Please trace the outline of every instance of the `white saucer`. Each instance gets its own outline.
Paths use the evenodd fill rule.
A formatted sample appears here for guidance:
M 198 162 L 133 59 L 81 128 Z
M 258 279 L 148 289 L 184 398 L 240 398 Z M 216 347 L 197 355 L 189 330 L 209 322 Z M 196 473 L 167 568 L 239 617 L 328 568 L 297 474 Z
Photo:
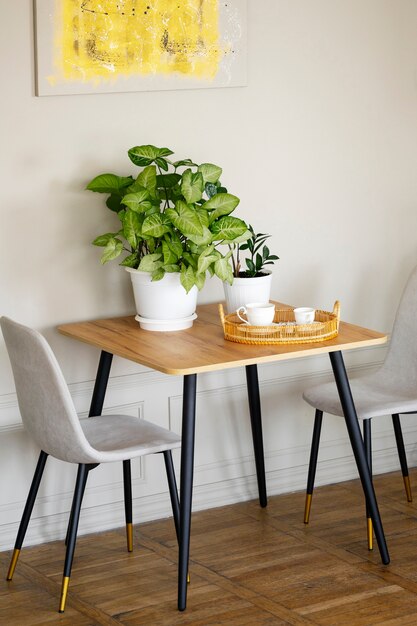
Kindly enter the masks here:
M 145 330 L 152 331 L 167 332 L 172 331 L 183 330 L 189 328 L 193 325 L 193 321 L 197 318 L 197 314 L 195 313 L 187 317 L 178 319 L 158 320 L 147 318 L 142 317 L 138 315 L 135 316 L 135 320 L 139 322 L 141 328 Z

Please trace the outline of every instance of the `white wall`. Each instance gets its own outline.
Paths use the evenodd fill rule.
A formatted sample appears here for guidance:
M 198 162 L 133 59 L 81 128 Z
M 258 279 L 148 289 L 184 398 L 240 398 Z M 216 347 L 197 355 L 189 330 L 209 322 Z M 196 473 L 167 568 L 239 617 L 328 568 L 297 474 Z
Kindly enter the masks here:
M 1 187 L 0 312 L 44 331 L 60 361 L 80 413 L 87 413 L 99 352 L 56 334 L 57 323 L 132 313 L 133 303 L 128 276 L 116 265 L 99 266 L 100 251 L 89 244 L 96 235 L 111 228 L 112 217 L 103 207 L 103 197 L 84 191 L 85 184 L 97 173 L 108 171 L 124 174 L 131 170 L 126 152 L 133 145 L 148 143 L 170 146 L 179 156 L 218 163 L 224 170 L 224 184 L 241 198 L 240 214 L 259 230 L 272 233 L 271 250 L 281 256 L 274 275 L 273 297 L 285 302 L 330 308 L 336 298 L 341 300 L 344 319 L 389 331 L 403 283 L 416 262 L 417 148 L 417 4 L 412 0 L 275 0 L 249 1 L 248 84 L 246 88 L 35 98 L 32 1 L 1 2 L 0 73 Z M 199 377 L 195 507 L 204 508 L 255 496 L 256 491 L 243 371 L 235 370 Z M 323 357 L 260 368 L 269 492 L 274 493 L 304 488 L 313 413 L 299 397 L 304 386 L 329 377 L 328 359 Z M 0 547 L 11 547 L 38 452 L 21 428 L 8 359 L 2 342 L 0 348 Z M 115 358 L 106 407 L 146 417 L 176 430 L 180 424 L 181 379 L 166 377 Z M 27 542 L 43 541 L 63 535 L 75 473 L 73 468 L 51 460 L 41 491 Z M 107 465 L 93 472 L 80 529 L 85 532 L 123 524 L 121 467 Z M 136 521 L 169 514 L 163 471 L 158 459 L 135 464 L 135 509 Z M 355 477 L 343 424 L 330 418 L 325 422 L 318 483 Z M 397 468 L 389 420 L 374 429 L 375 471 Z M 348 359 L 353 371 L 364 371 L 383 359 L 384 349 L 359 351 Z M 417 462 L 417 430 L 412 417 L 404 422 L 411 465 Z M 201 295 L 201 301 L 221 299 L 222 286 L 214 279 Z

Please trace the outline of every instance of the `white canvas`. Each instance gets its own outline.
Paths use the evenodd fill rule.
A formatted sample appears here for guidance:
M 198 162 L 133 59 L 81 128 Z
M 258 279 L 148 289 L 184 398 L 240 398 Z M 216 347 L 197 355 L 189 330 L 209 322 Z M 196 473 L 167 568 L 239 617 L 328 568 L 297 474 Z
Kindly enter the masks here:
M 246 0 L 35 0 L 36 31 L 37 96 L 56 95 L 242 86 L 246 84 Z

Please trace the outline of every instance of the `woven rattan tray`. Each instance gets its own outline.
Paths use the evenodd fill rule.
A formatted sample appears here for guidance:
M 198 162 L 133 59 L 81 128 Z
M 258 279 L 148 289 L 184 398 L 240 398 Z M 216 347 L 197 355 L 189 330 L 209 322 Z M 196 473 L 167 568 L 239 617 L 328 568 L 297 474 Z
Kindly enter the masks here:
M 222 304 L 219 305 L 219 311 L 224 331 L 225 339 L 235 342 L 249 344 L 288 344 L 321 342 L 337 337 L 340 317 L 340 303 L 336 301 L 332 312 L 320 310 L 315 310 L 315 320 L 312 324 L 295 325 L 294 309 L 275 309 L 274 324 L 269 326 L 253 326 L 243 323 L 235 313 L 225 315 Z

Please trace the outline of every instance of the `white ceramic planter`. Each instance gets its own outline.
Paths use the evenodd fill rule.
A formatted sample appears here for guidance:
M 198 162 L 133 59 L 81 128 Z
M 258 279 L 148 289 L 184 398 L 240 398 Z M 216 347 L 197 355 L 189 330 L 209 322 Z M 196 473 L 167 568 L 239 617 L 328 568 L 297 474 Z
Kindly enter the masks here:
M 164 330 L 166 331 L 178 329 L 178 322 L 185 318 L 190 318 L 195 312 L 196 308 L 198 291 L 195 285 L 187 294 L 180 282 L 180 273 L 167 273 L 161 281 L 152 281 L 150 273 L 141 271 L 127 267 L 126 270 L 130 273 L 137 313 L 139 317 L 157 321 L 166 320 L 173 320 L 172 326 L 168 323 L 161 328 L 148 328 L 148 330 Z
M 233 284 L 223 283 L 226 301 L 226 308 L 228 313 L 233 313 L 240 307 L 252 302 L 269 302 L 271 289 L 272 275 L 271 271 L 265 271 L 264 276 L 248 278 L 246 277 L 233 278 Z

